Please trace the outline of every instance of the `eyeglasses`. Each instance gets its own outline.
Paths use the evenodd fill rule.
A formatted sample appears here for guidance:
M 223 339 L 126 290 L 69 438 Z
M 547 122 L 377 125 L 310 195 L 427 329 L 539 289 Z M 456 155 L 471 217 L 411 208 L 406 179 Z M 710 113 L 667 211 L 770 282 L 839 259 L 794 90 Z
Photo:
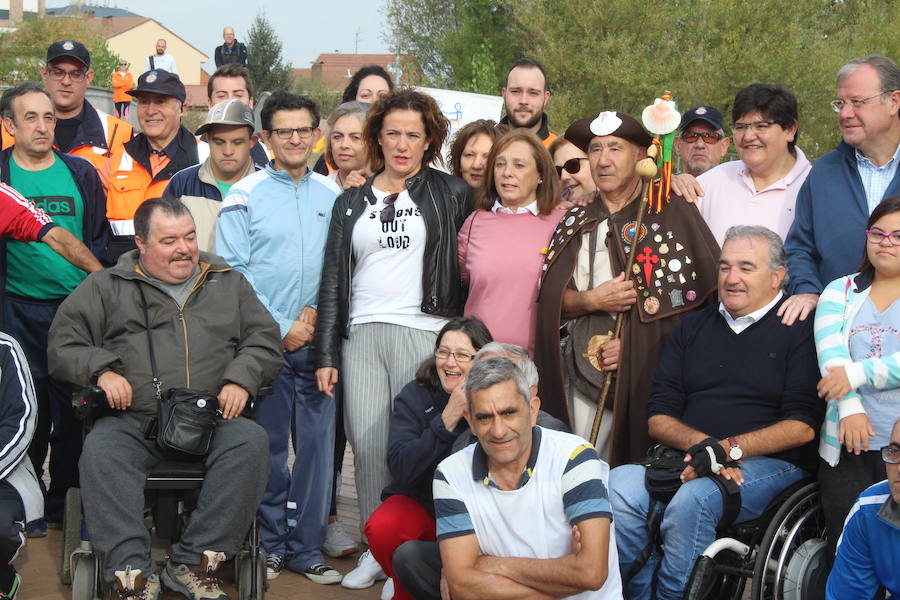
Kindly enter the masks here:
M 380 223 L 388 223 L 393 222 L 396 212 L 395 203 L 399 196 L 399 193 L 395 193 L 387 196 L 383 199 L 385 205 L 380 214 Z
M 890 464 L 900 464 L 900 446 L 893 443 L 889 445 L 881 448 L 881 453 L 883 461 Z
M 84 81 L 88 71 L 79 69 L 68 71 L 55 67 L 51 67 L 48 72 L 51 80 L 58 81 L 63 81 L 68 76 L 71 81 L 76 83 Z
M 882 243 L 884 239 L 888 239 L 892 246 L 900 246 L 900 230 L 896 231 L 888 232 L 887 233 L 876 229 L 865 231 L 868 242 L 874 245 L 877 245 Z
M 445 360 L 452 356 L 453 356 L 457 363 L 467 363 L 472 361 L 475 356 L 465 352 L 452 352 L 444 348 L 440 348 L 434 351 L 434 356 L 439 359 Z
M 748 129 L 752 129 L 756 134 L 767 132 L 771 126 L 776 124 L 776 121 L 766 120 L 763 120 L 750 123 L 736 122 L 732 122 L 732 129 L 735 134 L 744 134 Z
M 565 161 L 563 165 L 556 165 L 555 168 L 559 176 L 561 177 L 563 170 L 573 175 L 579 172 L 581 168 L 581 160 L 589 160 L 584 157 L 576 157 Z
M 840 113 L 844 106 L 851 104 L 855 110 L 865 105 L 870 100 L 892 92 L 897 90 L 885 90 L 874 95 L 860 99 L 851 99 L 846 101 L 841 99 L 836 99 L 830 102 L 832 109 L 836 112 Z
M 269 130 L 283 140 L 288 140 L 292 138 L 294 133 L 296 132 L 300 139 L 307 139 L 311 138 L 314 132 L 314 127 L 300 127 L 298 128 L 281 128 Z
M 717 132 L 702 132 L 692 131 L 683 131 L 680 136 L 686 143 L 694 143 L 701 137 L 705 143 L 710 144 L 716 143 L 724 137 L 723 135 Z

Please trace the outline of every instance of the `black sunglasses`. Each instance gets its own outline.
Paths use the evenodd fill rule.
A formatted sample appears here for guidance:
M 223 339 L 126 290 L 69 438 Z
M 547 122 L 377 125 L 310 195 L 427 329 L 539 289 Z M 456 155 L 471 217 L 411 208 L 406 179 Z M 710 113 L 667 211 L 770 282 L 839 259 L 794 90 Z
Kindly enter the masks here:
M 396 211 L 394 204 L 399 196 L 399 193 L 395 193 L 387 196 L 383 199 L 385 205 L 380 214 L 380 223 L 389 223 L 393 221 L 395 217 Z
M 581 160 L 589 160 L 586 158 L 581 157 L 577 158 L 572 158 L 564 162 L 564 164 L 560 166 L 558 164 L 555 168 L 559 176 L 561 177 L 563 170 L 573 175 L 579 172 L 581 168 Z
M 687 143 L 694 143 L 701 137 L 705 143 L 710 144 L 716 143 L 723 138 L 723 135 L 717 132 L 700 132 L 688 130 L 682 132 L 680 137 Z

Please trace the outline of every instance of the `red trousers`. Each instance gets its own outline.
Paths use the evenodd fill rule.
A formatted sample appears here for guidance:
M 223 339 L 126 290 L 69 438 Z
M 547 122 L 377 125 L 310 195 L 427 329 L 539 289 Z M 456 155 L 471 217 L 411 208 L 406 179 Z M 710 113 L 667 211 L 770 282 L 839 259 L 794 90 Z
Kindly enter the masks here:
M 388 576 L 394 580 L 394 600 L 413 600 L 411 596 L 399 585 L 399 581 L 395 578 L 392 563 L 393 554 L 398 547 L 408 541 L 436 541 L 436 529 L 435 520 L 422 505 L 410 497 L 398 494 L 388 497 L 371 515 L 364 527 L 364 532 L 368 541 L 370 552 Z

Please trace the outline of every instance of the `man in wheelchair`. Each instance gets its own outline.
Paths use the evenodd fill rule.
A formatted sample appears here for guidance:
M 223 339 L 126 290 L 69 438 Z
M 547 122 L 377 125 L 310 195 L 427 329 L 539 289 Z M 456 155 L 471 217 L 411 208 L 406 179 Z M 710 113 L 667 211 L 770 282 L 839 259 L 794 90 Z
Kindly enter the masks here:
M 268 439 L 262 427 L 241 415 L 250 396 L 274 377 L 281 363 L 279 330 L 245 278 L 215 256 L 199 252 L 192 215 L 178 199 L 158 198 L 145 201 L 134 214 L 136 249 L 121 256 L 116 266 L 91 275 L 62 303 L 50 330 L 48 360 L 52 376 L 84 387 L 95 383 L 104 391 L 113 415 L 97 420 L 86 438 L 79 466 L 85 517 L 93 545 L 102 559 L 101 578 L 123 598 L 156 599 L 161 585 L 195 600 L 226 599 L 214 575 L 221 561 L 234 556 L 250 528 L 269 475 Z M 180 387 L 207 391 L 217 398 L 220 413 L 204 463 L 205 475 L 195 510 L 160 575 L 150 557 L 150 536 L 144 524 L 144 483 L 150 470 L 167 457 L 149 434 L 160 404 L 158 391 Z
M 870 487 L 862 492 L 848 515 L 838 546 L 835 562 L 827 583 L 826 599 L 831 600 L 842 600 L 846 598 L 873 598 L 880 587 L 889 591 L 893 597 L 900 597 L 900 491 L 900 414 L 894 422 L 890 444 L 881 449 L 887 473 L 887 479 Z
M 713 477 L 738 484 L 740 508 L 735 523 L 756 519 L 782 490 L 814 473 L 816 451 L 813 441 L 824 416 L 824 404 L 815 396 L 818 374 L 811 319 L 784 326 L 776 312 L 785 299 L 781 289 L 786 280 L 785 253 L 780 236 L 762 226 L 737 226 L 727 231 L 719 263 L 718 292 L 720 302 L 695 313 L 672 330 L 658 364 L 648 411 L 650 436 L 684 455 L 684 469 L 673 483 L 677 490 L 667 505 L 651 498 L 645 486 L 646 467 L 640 464 L 620 466 L 610 473 L 610 493 L 620 565 L 627 599 L 681 599 L 698 556 L 715 538 L 716 529 L 724 513 L 723 489 L 735 486 L 716 483 Z M 648 528 L 648 519 L 654 506 L 661 515 L 657 541 Z

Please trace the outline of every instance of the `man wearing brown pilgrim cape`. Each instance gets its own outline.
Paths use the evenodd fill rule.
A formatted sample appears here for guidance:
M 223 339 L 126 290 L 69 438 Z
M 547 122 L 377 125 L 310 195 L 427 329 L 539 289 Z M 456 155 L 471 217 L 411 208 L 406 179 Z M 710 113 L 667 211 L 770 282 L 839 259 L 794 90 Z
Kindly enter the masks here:
M 652 140 L 635 118 L 621 112 L 607 111 L 574 122 L 565 133 L 566 139 L 588 154 L 592 176 L 598 188 L 590 205 L 571 208 L 562 219 L 547 248 L 539 298 L 536 349 L 543 409 L 570 424 L 574 433 L 588 437 L 605 373 L 600 368 L 617 369 L 606 407 L 611 409 L 597 442 L 598 452 L 613 466 L 641 459 L 653 442 L 648 438 L 646 405 L 656 364 L 667 334 L 687 312 L 704 305 L 715 292 L 719 247 L 694 205 L 673 194 L 668 202 L 649 208 L 638 231 L 635 225 L 642 184 L 634 166 L 645 157 Z M 623 271 L 631 246 L 637 245 L 633 269 L 625 277 L 616 279 Z M 617 318 L 624 318 L 621 343 L 609 342 Z M 568 334 L 560 352 L 560 327 L 563 323 Z M 567 379 L 569 402 L 564 388 Z

